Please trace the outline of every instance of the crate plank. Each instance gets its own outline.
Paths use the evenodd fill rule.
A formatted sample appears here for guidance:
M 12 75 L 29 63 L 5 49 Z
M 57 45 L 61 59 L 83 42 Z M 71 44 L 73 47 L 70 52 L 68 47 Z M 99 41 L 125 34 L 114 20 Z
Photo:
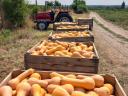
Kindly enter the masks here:
M 92 33 L 93 32 L 89 32 L 90 36 L 88 37 L 72 37 L 58 38 L 54 38 L 53 39 L 52 34 L 56 33 L 60 33 L 58 32 L 51 32 L 51 33 L 48 38 L 49 40 L 54 41 L 58 40 L 59 41 L 72 42 L 94 42 L 94 37 Z M 62 30 L 62 32 L 63 32 L 63 31 Z

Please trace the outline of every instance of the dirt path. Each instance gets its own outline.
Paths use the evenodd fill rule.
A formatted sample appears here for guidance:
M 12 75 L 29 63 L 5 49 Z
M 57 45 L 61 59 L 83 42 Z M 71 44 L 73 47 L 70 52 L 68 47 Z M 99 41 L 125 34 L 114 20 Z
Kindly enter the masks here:
M 119 80 L 121 84 L 127 93 L 128 95 L 128 41 L 123 40 L 123 39 L 118 37 L 118 36 L 111 33 L 106 30 L 101 26 L 96 23 L 94 23 L 94 32 L 96 48 L 97 48 L 100 58 L 100 69 L 99 67 L 100 71 L 98 72 L 102 73 L 106 73 L 115 74 Z M 96 20 L 102 24 L 104 24 L 105 27 L 109 26 L 110 30 L 111 30 L 117 34 L 119 33 L 116 32 L 122 32 L 122 34 L 120 34 L 122 37 L 126 38 L 128 37 L 128 32 L 124 31 L 123 30 L 122 28 L 116 28 L 117 26 L 110 23 L 101 18 L 97 13 L 91 13 L 91 16 L 96 18 Z M 127 37 L 126 36 L 127 34 Z
M 95 18 L 96 20 L 102 24 L 107 28 L 108 28 L 116 34 L 119 35 L 128 40 L 128 30 L 125 30 L 122 28 L 113 24 L 112 23 L 105 20 L 95 12 L 91 12 L 90 15 L 90 16 Z

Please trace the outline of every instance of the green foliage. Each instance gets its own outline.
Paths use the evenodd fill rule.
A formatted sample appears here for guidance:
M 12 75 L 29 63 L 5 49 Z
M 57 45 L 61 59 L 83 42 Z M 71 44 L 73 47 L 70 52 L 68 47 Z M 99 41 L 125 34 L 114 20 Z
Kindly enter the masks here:
M 12 22 L 10 23 L 14 25 L 12 26 L 19 27 L 20 27 L 24 25 L 25 23 L 26 16 L 28 15 L 28 7 L 25 1 L 26 0 L 3 0 L 3 7 L 5 18 L 4 16 L 5 20 L 9 20 L 7 21 Z
M 104 18 L 122 27 L 128 30 L 128 9 L 118 9 L 114 8 L 116 9 L 112 8 L 114 9 L 102 9 L 92 10 L 95 11 L 98 13 Z
M 6 38 L 6 37 L 10 36 L 11 32 L 11 30 L 7 29 L 3 29 L 0 35 L 1 35 Z
M 60 7 L 61 5 L 61 3 L 57 0 L 53 1 L 46 1 L 45 3 L 45 7 L 48 7 L 45 9 L 50 9 L 52 7 Z
M 123 0 L 121 7 L 123 9 L 125 9 L 125 2 Z
M 72 6 L 72 7 L 75 12 L 79 11 L 83 12 L 87 12 L 87 8 L 86 3 L 84 0 L 74 0 Z

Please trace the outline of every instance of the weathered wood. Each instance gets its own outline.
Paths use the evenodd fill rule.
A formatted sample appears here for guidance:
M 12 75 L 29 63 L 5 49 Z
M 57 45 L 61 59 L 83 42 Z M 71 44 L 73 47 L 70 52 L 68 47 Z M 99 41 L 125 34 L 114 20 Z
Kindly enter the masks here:
M 89 32 L 90 36 L 88 37 L 72 37 L 58 38 L 54 38 L 53 39 L 52 34 L 57 33 L 57 32 L 51 32 L 51 33 L 48 38 L 49 40 L 54 41 L 58 40 L 59 41 L 72 42 L 94 42 L 94 37 L 92 33 L 93 32 Z M 62 30 L 62 32 L 63 32 L 63 31 Z M 58 32 L 58 33 L 59 33 L 60 32 Z
M 122 87 L 117 79 L 114 75 L 102 74 L 98 74 L 101 75 L 104 77 L 105 83 L 109 83 L 113 85 L 114 87 L 114 94 L 112 95 L 117 96 L 127 96 Z M 14 70 L 10 73 L 9 74 L 0 84 L 0 87 L 8 84 L 9 80 L 10 80 L 16 77 L 23 72 L 25 71 L 22 70 Z M 60 71 L 62 72 L 57 72 L 63 75 L 73 74 L 76 75 L 82 75 L 89 76 L 96 75 L 94 74 L 85 73 L 71 72 L 64 72 Z M 49 79 L 50 77 L 50 73 L 54 71 L 35 71 L 40 74 L 43 79 Z
M 32 55 L 30 54 L 33 49 L 32 47 L 30 50 L 26 51 L 28 52 L 24 55 L 24 60 L 25 64 L 24 66 L 26 69 L 31 68 L 37 69 L 40 70 L 47 70 L 68 71 L 81 72 L 96 73 L 98 72 L 99 58 L 99 57 L 95 48 L 95 45 L 92 43 L 88 43 L 89 46 L 89 44 L 94 46 L 94 49 L 95 57 L 91 59 L 84 58 L 80 58 L 64 57 L 48 56 L 36 55 Z M 38 44 L 40 44 L 39 42 Z
M 92 32 L 93 28 L 93 19 L 87 18 L 78 18 L 77 21 L 78 21 L 78 25 L 89 25 L 89 30 L 91 30 Z
M 74 25 L 72 26 L 77 25 L 79 24 L 76 22 L 71 22 L 68 24 L 67 22 L 66 24 L 56 23 L 53 24 L 53 30 L 57 30 L 55 29 L 59 26 L 63 26 Z

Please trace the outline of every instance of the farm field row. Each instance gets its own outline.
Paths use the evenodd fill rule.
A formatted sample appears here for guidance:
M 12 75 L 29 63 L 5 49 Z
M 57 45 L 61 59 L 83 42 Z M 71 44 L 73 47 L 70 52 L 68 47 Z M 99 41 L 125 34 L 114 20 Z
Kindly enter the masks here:
M 124 28 L 124 29 L 128 30 L 128 9 L 94 9 L 93 11 L 97 12 L 97 13 L 103 17 L 105 19 L 112 22 L 113 23 L 119 25 L 119 26 Z

